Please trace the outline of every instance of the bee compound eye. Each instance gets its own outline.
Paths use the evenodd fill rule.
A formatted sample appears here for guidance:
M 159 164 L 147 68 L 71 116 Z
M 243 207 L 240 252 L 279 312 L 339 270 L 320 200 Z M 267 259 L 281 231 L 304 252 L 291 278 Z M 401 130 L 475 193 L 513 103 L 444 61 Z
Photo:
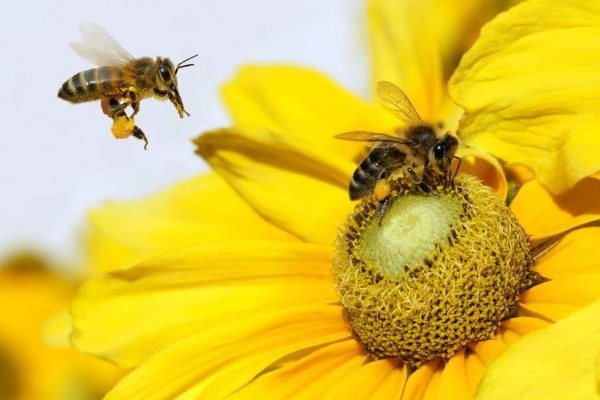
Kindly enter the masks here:
M 437 159 L 442 159 L 445 155 L 447 150 L 445 144 L 443 143 L 439 143 L 435 145 L 433 151 L 434 157 Z
M 162 80 L 166 83 L 170 83 L 172 80 L 172 76 L 170 71 L 168 67 L 164 65 L 160 65 L 158 68 L 158 72 Z

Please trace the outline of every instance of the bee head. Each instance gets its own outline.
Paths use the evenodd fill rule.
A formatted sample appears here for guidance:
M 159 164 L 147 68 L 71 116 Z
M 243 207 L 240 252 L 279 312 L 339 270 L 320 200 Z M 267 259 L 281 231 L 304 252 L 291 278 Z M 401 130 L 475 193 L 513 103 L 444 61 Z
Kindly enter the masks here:
M 158 57 L 157 60 L 157 66 L 158 64 L 156 75 L 157 88 L 155 88 L 155 92 L 161 96 L 168 96 L 169 99 L 173 104 L 177 110 L 181 118 L 189 114 L 184 108 L 182 100 L 178 91 L 177 80 L 177 73 L 179 69 L 195 65 L 193 64 L 183 64 L 198 55 L 194 55 L 181 62 L 175 66 L 170 59 Z
M 458 139 L 449 133 L 445 133 L 447 134 L 433 146 L 430 151 L 429 159 L 434 162 L 432 164 L 440 170 L 438 171 L 443 173 L 447 171 L 451 164 L 453 158 L 458 146 Z
M 176 91 L 177 87 L 176 68 L 171 60 L 167 58 L 162 58 L 158 57 L 157 64 L 156 80 L 158 84 L 159 89 L 163 91 Z
M 160 89 L 164 90 L 177 91 L 177 78 L 176 76 L 178 71 L 183 68 L 192 66 L 195 64 L 184 64 L 188 61 L 198 56 L 197 54 L 184 60 L 175 66 L 171 60 L 167 58 L 163 58 L 159 57 L 157 59 L 158 68 L 157 69 L 157 82 L 161 85 Z

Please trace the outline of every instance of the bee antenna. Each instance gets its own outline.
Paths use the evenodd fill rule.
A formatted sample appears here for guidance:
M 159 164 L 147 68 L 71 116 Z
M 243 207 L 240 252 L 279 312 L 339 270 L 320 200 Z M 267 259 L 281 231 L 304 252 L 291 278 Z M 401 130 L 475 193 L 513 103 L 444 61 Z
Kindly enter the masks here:
M 455 155 L 451 158 L 458 160 L 458 164 L 454 173 L 452 180 L 456 177 L 459 171 L 461 164 L 462 160 L 463 159 Z
M 193 63 L 187 64 L 183 64 L 186 62 L 198 56 L 198 54 L 196 54 L 180 62 L 177 66 L 175 72 L 176 74 L 179 69 L 191 66 L 195 66 L 194 65 Z

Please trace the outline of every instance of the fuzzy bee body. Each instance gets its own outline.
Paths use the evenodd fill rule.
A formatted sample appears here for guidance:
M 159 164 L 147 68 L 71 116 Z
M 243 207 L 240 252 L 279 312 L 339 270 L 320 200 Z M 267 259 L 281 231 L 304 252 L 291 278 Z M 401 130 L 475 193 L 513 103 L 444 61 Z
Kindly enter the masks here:
M 346 132 L 335 137 L 345 140 L 371 142 L 376 143 L 354 172 L 349 185 L 350 200 L 357 200 L 371 193 L 375 193 L 379 201 L 383 201 L 388 194 L 388 190 L 375 190 L 379 182 L 383 181 L 397 169 L 405 167 L 409 173 L 422 188 L 427 188 L 428 179 L 448 178 L 451 164 L 458 146 L 458 139 L 449 132 L 441 136 L 438 127 L 423 122 L 405 94 L 395 85 L 389 82 L 383 81 L 378 83 L 378 94 L 385 107 L 400 119 L 408 125 L 404 128 L 398 130 L 394 135 L 390 134 L 361 131 Z M 380 186 L 389 188 L 389 184 Z
M 393 170 L 396 166 L 401 165 L 406 161 L 406 154 L 393 144 L 387 143 L 381 143 L 374 146 L 372 149 L 355 170 L 349 185 L 349 194 L 351 200 L 356 200 L 363 197 L 373 191 L 377 181 L 386 178 L 388 171 Z
M 152 58 L 148 57 L 134 58 L 125 50 L 102 28 L 92 23 L 83 23 L 80 28 L 84 43 L 71 43 L 71 47 L 83 57 L 100 66 L 77 73 L 63 83 L 58 92 L 58 97 L 71 103 L 79 103 L 100 100 L 104 113 L 113 119 L 113 133 L 118 139 L 133 135 L 147 142 L 145 135 L 133 122 L 133 118 L 139 110 L 141 99 L 152 97 L 162 100 L 168 99 L 173 104 L 181 118 L 189 114 L 184 108 L 178 89 L 177 73 L 180 69 L 194 64 L 183 64 L 198 55 L 191 57 L 176 65 L 170 59 L 161 57 Z M 124 111 L 129 105 L 134 110 L 130 117 Z
M 126 86 L 124 73 L 122 69 L 108 66 L 91 69 L 77 73 L 70 78 L 63 84 L 58 93 L 58 97 L 72 103 L 79 103 L 101 99 L 103 97 L 117 97 L 122 95 L 124 86 Z

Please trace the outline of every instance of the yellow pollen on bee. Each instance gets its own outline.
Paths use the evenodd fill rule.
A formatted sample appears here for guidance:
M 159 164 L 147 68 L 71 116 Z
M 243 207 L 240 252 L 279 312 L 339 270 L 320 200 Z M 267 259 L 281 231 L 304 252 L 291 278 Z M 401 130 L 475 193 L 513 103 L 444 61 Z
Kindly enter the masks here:
M 386 179 L 380 179 L 382 180 L 377 181 L 373 191 L 378 201 L 381 201 L 385 199 L 390 195 L 391 191 L 391 187 L 390 182 Z
M 129 118 L 125 116 L 122 116 L 114 118 L 113 123 L 111 127 L 111 130 L 115 138 L 119 139 L 123 139 L 128 137 L 132 135 L 135 126 L 135 122 L 133 118 Z

